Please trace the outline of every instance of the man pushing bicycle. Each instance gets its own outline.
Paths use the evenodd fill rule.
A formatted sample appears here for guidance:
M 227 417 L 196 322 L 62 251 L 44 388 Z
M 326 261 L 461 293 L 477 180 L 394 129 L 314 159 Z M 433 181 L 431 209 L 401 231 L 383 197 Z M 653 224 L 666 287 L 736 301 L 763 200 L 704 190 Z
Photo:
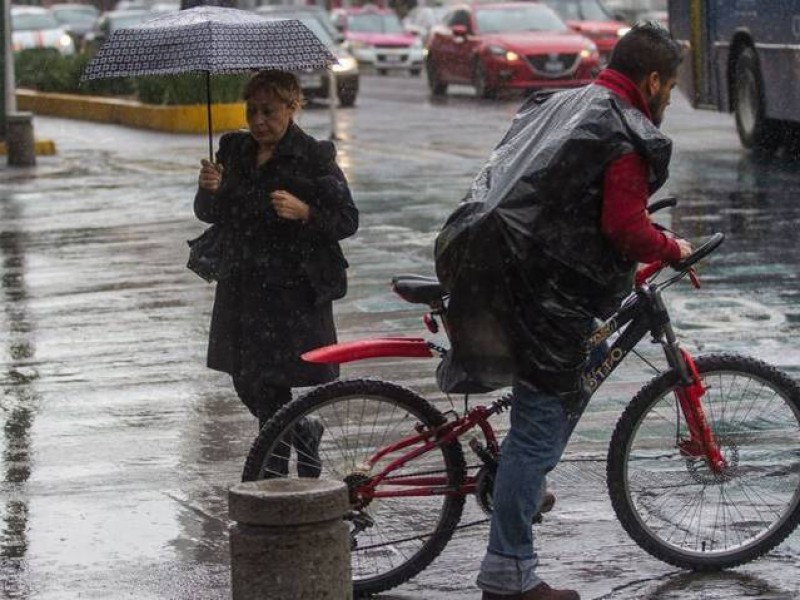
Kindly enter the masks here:
M 587 343 L 596 319 L 611 314 L 631 291 L 636 263 L 660 261 L 673 263 L 692 254 L 688 241 L 671 238 L 651 222 L 646 209 L 648 198 L 666 182 L 672 143 L 659 129 L 675 83 L 682 49 L 664 28 L 650 22 L 637 25 L 617 42 L 608 66 L 593 84 L 579 89 L 533 95 L 520 109 L 504 137 L 474 181 L 465 203 L 454 213 L 437 240 L 437 275 L 450 293 L 449 322 L 452 352 L 439 374 L 443 388 L 455 391 L 494 389 L 511 383 L 514 397 L 510 430 L 503 444 L 493 490 L 493 509 L 488 545 L 477 580 L 485 600 L 578 600 L 577 591 L 552 589 L 537 576 L 531 524 L 544 495 L 545 476 L 560 460 L 582 400 L 587 396 L 583 374 L 588 358 Z

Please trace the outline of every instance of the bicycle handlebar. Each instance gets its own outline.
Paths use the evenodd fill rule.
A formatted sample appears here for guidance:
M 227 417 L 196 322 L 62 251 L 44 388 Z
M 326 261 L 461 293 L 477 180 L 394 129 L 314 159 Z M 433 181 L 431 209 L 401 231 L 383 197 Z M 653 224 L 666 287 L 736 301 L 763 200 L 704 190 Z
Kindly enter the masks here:
M 677 199 L 674 197 L 667 197 L 654 202 L 647 206 L 647 210 L 650 215 L 662 209 L 667 208 L 674 207 L 677 203 Z
M 675 271 L 685 271 L 700 260 L 704 258 L 719 247 L 725 239 L 725 235 L 719 232 L 714 234 L 691 254 L 688 257 L 670 265 Z
M 725 235 L 722 233 L 716 233 L 689 256 L 682 260 L 668 265 L 674 270 L 680 272 L 685 272 L 693 265 L 711 253 L 724 241 Z M 657 261 L 643 266 L 635 273 L 635 283 L 636 287 L 643 285 L 654 275 L 660 271 L 667 264 L 661 261 Z

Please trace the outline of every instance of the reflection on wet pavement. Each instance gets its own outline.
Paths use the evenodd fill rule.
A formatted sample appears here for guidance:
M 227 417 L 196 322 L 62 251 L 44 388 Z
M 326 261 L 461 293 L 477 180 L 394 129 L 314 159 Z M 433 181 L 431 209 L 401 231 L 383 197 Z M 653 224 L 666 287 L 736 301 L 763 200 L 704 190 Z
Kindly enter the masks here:
M 203 229 L 190 213 L 197 169 L 205 147 L 200 136 L 175 136 L 37 117 L 37 133 L 56 140 L 60 156 L 41 160 L 35 174 L 3 171 L 0 198 L 0 359 L 3 481 L 0 578 L 4 597 L 35 600 L 68 600 L 73 598 L 212 599 L 228 597 L 227 488 L 236 482 L 257 426 L 235 397 L 227 377 L 203 368 L 212 289 L 185 269 L 186 241 Z M 487 153 L 499 139 L 516 107 L 514 102 L 485 103 L 457 93 L 444 103 L 428 103 L 423 81 L 385 78 L 369 82 L 358 109 L 340 112 L 339 157 L 362 213 L 362 229 L 344 245 L 351 265 L 349 295 L 335 307 L 341 340 L 380 335 L 425 335 L 419 310 L 391 295 L 390 276 L 404 271 L 432 275 L 432 243 L 438 228 L 461 197 Z M 797 273 L 800 262 L 800 167 L 791 163 L 758 161 L 741 152 L 728 116 L 693 112 L 676 102 L 667 127 L 677 142 L 671 178 L 664 192 L 682 199 L 667 224 L 697 240 L 717 230 L 729 234 L 725 244 L 700 270 L 702 291 L 676 285 L 667 295 L 681 338 L 692 352 L 727 350 L 751 353 L 800 376 L 800 288 Z M 615 519 L 605 488 L 605 454 L 612 427 L 628 400 L 654 372 L 632 356 L 593 402 L 551 483 L 558 496 L 557 508 L 537 530 L 543 551 L 541 573 L 553 585 L 576 585 L 585 599 L 798 598 L 800 535 L 796 532 L 766 559 L 727 574 L 688 575 L 651 558 L 632 543 Z M 473 582 L 486 540 L 486 525 L 460 530 L 442 554 L 421 576 L 381 599 L 448 600 L 480 598 Z M 450 401 L 436 390 L 430 360 L 392 360 L 349 364 L 342 376 L 381 376 L 417 390 L 445 409 Z M 301 124 L 320 138 L 327 135 L 325 110 L 308 109 Z M 479 508 L 468 498 L 463 523 L 483 518 Z M 644 358 L 659 361 L 657 349 L 642 345 Z M 392 88 L 403 93 L 403 101 L 393 100 Z M 83 141 L 90 130 L 92 147 Z
M 4 477 L 2 487 L 4 492 L 3 527 L 0 539 L 0 552 L 4 591 L 10 597 L 22 594 L 29 586 L 26 566 L 28 517 L 29 507 L 27 502 L 26 485 L 31 473 L 31 430 L 37 398 L 34 385 L 38 372 L 31 366 L 34 361 L 33 325 L 28 313 L 25 279 L 25 255 L 23 249 L 24 232 L 13 225 L 0 231 L 0 282 L 5 326 L 4 351 L 9 358 L 3 361 L 2 380 L 3 460 Z M 19 207 L 12 199 L 4 197 L 0 199 L 0 222 L 7 224 L 18 223 Z

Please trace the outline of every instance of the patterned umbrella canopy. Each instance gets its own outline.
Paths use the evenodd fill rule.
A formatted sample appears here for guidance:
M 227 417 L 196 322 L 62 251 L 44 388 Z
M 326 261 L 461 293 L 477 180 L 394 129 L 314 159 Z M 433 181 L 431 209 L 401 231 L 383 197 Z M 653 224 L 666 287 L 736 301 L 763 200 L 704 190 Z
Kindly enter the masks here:
M 199 6 L 193 8 L 160 16 L 137 25 L 114 31 L 87 66 L 82 76 L 83 81 L 92 79 L 155 75 L 171 75 L 193 72 L 206 73 L 209 123 L 209 144 L 212 136 L 211 117 L 210 74 L 233 73 L 267 68 L 294 71 L 322 68 L 336 62 L 336 58 L 320 40 L 299 20 L 269 20 L 257 14 L 237 9 L 213 6 Z

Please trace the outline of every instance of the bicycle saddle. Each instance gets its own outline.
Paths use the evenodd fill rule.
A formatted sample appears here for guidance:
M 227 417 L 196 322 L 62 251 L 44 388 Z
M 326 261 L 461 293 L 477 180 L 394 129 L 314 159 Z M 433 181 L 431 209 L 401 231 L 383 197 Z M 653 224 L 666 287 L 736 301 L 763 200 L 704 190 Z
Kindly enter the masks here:
M 410 274 L 398 275 L 392 278 L 392 289 L 402 298 L 408 302 L 413 303 L 425 304 L 429 305 L 441 299 L 448 294 L 436 278 Z

